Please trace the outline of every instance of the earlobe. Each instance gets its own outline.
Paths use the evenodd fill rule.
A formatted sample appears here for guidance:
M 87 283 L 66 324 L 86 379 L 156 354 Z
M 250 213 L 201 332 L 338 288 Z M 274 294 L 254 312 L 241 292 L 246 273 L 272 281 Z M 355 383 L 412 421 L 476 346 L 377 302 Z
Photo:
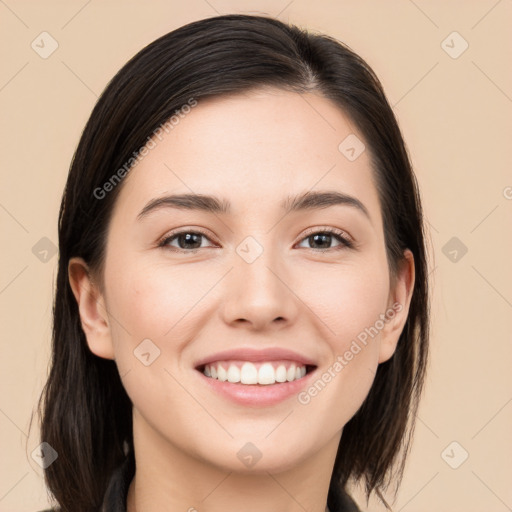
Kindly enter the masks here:
M 89 349 L 97 356 L 108 359 L 114 359 L 114 354 L 109 323 L 103 296 L 99 290 L 98 286 L 92 280 L 88 266 L 82 258 L 75 257 L 70 259 L 68 266 L 68 276 L 70 285 L 78 305 L 82 328 L 85 334 Z
M 404 258 L 398 274 L 391 287 L 390 291 L 388 308 L 386 315 L 388 319 L 382 332 L 379 359 L 379 363 L 385 362 L 392 357 L 396 349 L 401 334 L 407 320 L 415 282 L 415 272 L 414 257 L 411 251 L 408 249 L 404 251 Z

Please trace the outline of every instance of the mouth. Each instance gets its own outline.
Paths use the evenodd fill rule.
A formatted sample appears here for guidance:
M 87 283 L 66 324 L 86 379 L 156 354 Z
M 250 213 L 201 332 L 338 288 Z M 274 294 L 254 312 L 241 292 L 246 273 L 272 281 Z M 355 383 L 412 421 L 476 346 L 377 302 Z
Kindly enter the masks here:
M 256 349 L 249 347 L 240 347 L 209 355 L 195 362 L 194 367 L 199 378 L 208 391 L 234 404 L 246 407 L 264 408 L 271 407 L 290 400 L 313 381 L 317 372 L 316 361 L 292 350 L 276 347 L 269 347 L 262 349 Z
M 196 370 L 200 372 L 207 378 L 229 383 L 250 386 L 266 386 L 283 384 L 300 380 L 315 370 L 316 366 L 292 360 L 253 361 L 235 360 L 220 360 L 197 366 Z

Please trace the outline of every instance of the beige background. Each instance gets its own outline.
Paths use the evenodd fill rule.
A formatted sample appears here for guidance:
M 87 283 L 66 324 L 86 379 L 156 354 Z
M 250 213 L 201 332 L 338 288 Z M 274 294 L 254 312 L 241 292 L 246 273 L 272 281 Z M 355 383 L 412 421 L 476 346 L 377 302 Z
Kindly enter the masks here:
M 3 324 L 2 337 L 0 416 L 0 512 L 37 511 L 47 504 L 41 469 L 29 455 L 39 445 L 37 427 L 27 438 L 29 418 L 46 376 L 49 352 L 52 293 L 57 257 L 46 249 L 57 242 L 57 211 L 70 160 L 90 111 L 106 83 L 133 54 L 160 35 L 190 21 L 226 12 L 266 13 L 316 31 L 323 31 L 345 42 L 364 57 L 380 76 L 404 133 L 419 180 L 430 232 L 433 301 L 432 362 L 404 484 L 392 509 L 405 512 L 437 511 L 496 512 L 512 510 L 512 388 L 511 383 L 512 243 L 511 239 L 512 185 L 510 138 L 512 132 L 511 1 L 341 1 L 327 0 L 231 1 L 227 0 L 155 1 L 32 1 L 0 0 L 0 45 L 3 63 L 0 71 L 1 165 L 0 219 L 2 234 L 0 297 Z M 30 45 L 50 47 L 48 36 L 37 37 L 45 30 L 58 42 L 58 49 L 44 60 Z M 454 237 L 468 249 L 465 255 L 450 241 Z M 470 455 L 456 470 L 449 466 L 460 464 L 466 451 Z M 383 510 L 376 504 L 370 505 L 371 511 Z M 454 59 L 466 44 L 467 50 Z

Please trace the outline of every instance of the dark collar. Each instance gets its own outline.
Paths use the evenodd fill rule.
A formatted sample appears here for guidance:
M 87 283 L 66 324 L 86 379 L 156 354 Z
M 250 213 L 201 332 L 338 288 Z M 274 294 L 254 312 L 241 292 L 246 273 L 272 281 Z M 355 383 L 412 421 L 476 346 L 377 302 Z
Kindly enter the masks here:
M 101 512 L 126 512 L 127 502 L 127 496 L 129 487 L 135 473 L 135 464 L 133 452 L 130 452 L 122 464 L 116 468 L 112 475 L 104 497 Z

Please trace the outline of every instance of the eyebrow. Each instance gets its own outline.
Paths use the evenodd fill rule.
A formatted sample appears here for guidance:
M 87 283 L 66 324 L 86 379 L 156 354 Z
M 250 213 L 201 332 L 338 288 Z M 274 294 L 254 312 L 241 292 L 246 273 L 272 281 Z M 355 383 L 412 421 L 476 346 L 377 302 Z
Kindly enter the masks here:
M 169 195 L 153 199 L 148 202 L 137 216 L 137 220 L 141 220 L 151 212 L 165 208 L 173 208 L 178 209 L 203 211 L 208 213 L 221 214 L 229 214 L 231 210 L 231 204 L 225 199 L 221 199 L 214 196 L 199 194 L 179 194 L 177 195 Z M 336 191 L 314 192 L 309 191 L 295 196 L 288 196 L 280 205 L 286 214 L 306 210 L 321 209 L 337 205 L 343 205 L 352 207 L 361 212 L 371 221 L 368 210 L 360 200 L 352 196 L 342 193 Z

